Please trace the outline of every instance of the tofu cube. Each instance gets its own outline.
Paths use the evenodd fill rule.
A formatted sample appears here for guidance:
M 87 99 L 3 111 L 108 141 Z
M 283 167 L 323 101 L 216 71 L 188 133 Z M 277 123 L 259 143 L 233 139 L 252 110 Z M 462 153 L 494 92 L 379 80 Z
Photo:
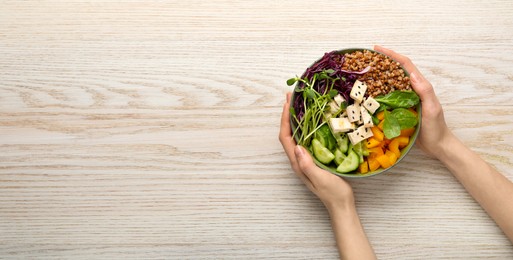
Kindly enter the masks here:
M 367 87 L 365 83 L 358 80 L 356 80 L 352 88 L 350 93 L 350 97 L 359 103 L 360 103 L 363 101 L 364 95 L 367 89 Z
M 372 117 L 369 113 L 366 108 L 362 106 L 360 110 L 361 110 L 361 118 L 363 126 L 367 127 L 371 127 L 374 126 L 373 122 Z
M 359 117 L 358 121 L 355 123 L 358 125 L 362 125 L 363 123 L 361 115 L 362 104 L 355 101 L 354 104 L 355 107 L 359 113 L 360 114 Z
M 347 133 L 348 136 L 352 144 L 354 145 L 360 142 L 373 136 L 373 134 L 370 128 L 369 127 L 361 126 L 354 131 L 350 133 Z
M 354 132 L 347 133 L 347 135 L 349 138 L 350 142 L 354 145 L 355 145 L 360 142 L 363 141 L 363 138 L 359 135 L 357 131 L 352 131 Z
M 377 109 L 378 109 L 380 105 L 374 98 L 370 97 L 368 97 L 363 104 L 363 106 L 371 113 L 369 114 L 374 114 Z
M 343 96 L 339 94 L 335 96 L 334 99 L 334 100 L 339 107 L 340 107 L 343 102 L 345 102 L 345 100 Z
M 345 117 L 341 118 L 331 118 L 330 121 L 330 125 L 333 132 L 336 133 L 347 132 L 355 129 L 355 125 L 353 123 L 349 122 L 349 119 Z
M 356 130 L 360 136 L 361 137 L 364 139 L 367 139 L 373 136 L 373 134 L 370 128 L 370 127 L 361 126 Z
M 348 106 L 346 109 L 348 116 L 349 121 L 351 122 L 355 122 L 359 121 L 361 116 L 361 112 L 359 108 L 358 109 L 359 105 L 355 105 L 356 103 L 355 104 Z
M 337 113 L 340 108 L 335 101 L 331 101 L 329 104 L 330 108 L 330 113 L 335 114 Z

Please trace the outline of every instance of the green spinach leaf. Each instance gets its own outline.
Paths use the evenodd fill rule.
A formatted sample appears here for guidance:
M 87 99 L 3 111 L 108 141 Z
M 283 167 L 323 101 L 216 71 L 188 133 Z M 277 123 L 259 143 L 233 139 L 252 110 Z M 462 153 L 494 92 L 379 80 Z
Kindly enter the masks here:
M 414 113 L 407 109 L 403 108 L 395 108 L 391 113 L 397 120 L 399 123 L 401 131 L 402 129 L 411 128 L 417 125 L 418 121 L 417 117 Z
M 379 102 L 381 104 L 385 104 L 390 107 L 395 108 L 409 108 L 415 106 L 419 104 L 420 100 L 419 96 L 413 91 L 394 91 L 384 96 L 381 96 L 375 97 L 375 100 Z
M 401 131 L 401 128 L 399 122 L 395 116 L 391 113 L 386 110 L 385 109 L 384 115 L 383 132 L 387 139 L 392 139 L 400 135 Z

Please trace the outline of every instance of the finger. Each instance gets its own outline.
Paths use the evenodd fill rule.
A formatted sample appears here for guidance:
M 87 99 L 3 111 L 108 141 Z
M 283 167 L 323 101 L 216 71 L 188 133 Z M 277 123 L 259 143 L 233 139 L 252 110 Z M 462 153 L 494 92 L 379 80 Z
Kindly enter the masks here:
M 280 130 L 279 139 L 290 162 L 292 168 L 296 174 L 305 184 L 309 183 L 309 182 L 301 171 L 297 162 L 296 157 L 294 153 L 294 148 L 296 144 L 295 140 L 293 139 L 290 125 L 290 101 L 291 93 L 287 93 L 286 100 L 285 104 L 284 104 L 282 113 Z
M 290 162 L 291 166 L 295 173 L 306 186 L 309 190 L 314 191 L 314 188 L 311 181 L 309 179 L 301 170 L 297 161 L 294 150 L 297 145 L 294 139 L 293 140 L 290 124 L 290 106 L 291 94 L 289 91 L 286 96 L 286 100 L 283 108 L 281 121 L 280 134 L 280 140 Z
M 286 98 L 285 102 L 290 105 L 291 98 L 292 94 L 291 92 L 287 92 L 286 94 Z
M 433 108 L 439 106 L 440 104 L 437 97 L 433 87 L 426 79 L 420 77 L 415 73 L 411 73 L 410 78 L 412 86 L 415 91 L 419 96 L 421 100 L 422 104 L 428 108 Z
M 292 136 L 292 134 L 290 124 L 290 114 L 289 109 L 290 109 L 288 101 L 284 103 L 281 119 L 281 121 L 279 139 L 288 157 L 291 162 L 291 164 L 297 164 L 295 156 L 293 151 L 296 144 Z
M 315 188 L 323 174 L 326 174 L 327 172 L 318 167 L 314 162 L 312 156 L 308 153 L 304 147 L 298 145 L 295 149 L 295 155 L 300 169 L 304 174 L 311 182 L 313 187 Z

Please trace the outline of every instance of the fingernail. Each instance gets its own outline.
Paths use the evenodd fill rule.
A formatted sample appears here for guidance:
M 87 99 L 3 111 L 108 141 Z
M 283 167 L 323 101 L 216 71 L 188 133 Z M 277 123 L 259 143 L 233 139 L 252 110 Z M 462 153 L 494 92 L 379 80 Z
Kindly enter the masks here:
M 294 149 L 296 157 L 299 159 L 303 157 L 304 156 L 304 152 L 301 146 L 300 145 L 296 145 L 295 150 Z

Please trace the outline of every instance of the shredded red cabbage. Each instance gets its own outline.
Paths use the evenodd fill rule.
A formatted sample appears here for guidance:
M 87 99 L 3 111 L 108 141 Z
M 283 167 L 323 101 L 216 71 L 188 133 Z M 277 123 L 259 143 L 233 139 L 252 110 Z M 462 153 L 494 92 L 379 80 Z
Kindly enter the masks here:
M 323 57 L 307 69 L 301 78 L 309 80 L 313 77 L 314 74 L 330 69 L 334 71 L 330 76 L 334 78 L 338 78 L 343 79 L 336 81 L 333 87 L 338 93 L 342 95 L 347 102 L 351 105 L 352 100 L 349 96 L 351 89 L 358 77 L 364 74 L 370 70 L 370 66 L 359 72 L 343 70 L 342 66 L 344 62 L 344 55 L 339 53 L 336 50 L 328 53 L 325 53 Z M 303 99 L 302 95 L 296 95 L 293 105 L 296 115 L 299 121 L 303 117 L 305 110 Z M 325 93 L 327 87 L 327 80 L 320 80 L 315 83 L 314 88 L 318 93 Z M 304 84 L 300 82 L 298 85 L 299 88 L 303 88 Z

